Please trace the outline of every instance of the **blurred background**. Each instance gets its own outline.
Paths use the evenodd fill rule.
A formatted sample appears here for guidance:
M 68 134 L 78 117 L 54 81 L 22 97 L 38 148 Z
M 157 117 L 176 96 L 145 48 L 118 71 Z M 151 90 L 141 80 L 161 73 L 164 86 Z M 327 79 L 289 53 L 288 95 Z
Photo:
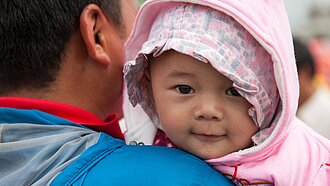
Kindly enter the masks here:
M 330 84 L 330 0 L 284 0 L 286 6 L 291 27 L 293 35 L 298 39 L 305 43 L 310 49 L 315 60 L 316 66 L 316 70 L 319 76 L 329 84 Z
M 294 38 L 294 42 L 296 61 L 300 86 L 300 95 L 297 116 L 315 130 L 326 138 L 330 139 L 330 93 L 329 89 L 330 81 L 330 0 L 284 0 L 285 5 L 287 10 L 291 28 Z
M 321 37 L 330 37 L 330 0 L 284 0 L 288 13 L 289 18 L 293 33 L 305 39 L 309 39 L 320 36 Z

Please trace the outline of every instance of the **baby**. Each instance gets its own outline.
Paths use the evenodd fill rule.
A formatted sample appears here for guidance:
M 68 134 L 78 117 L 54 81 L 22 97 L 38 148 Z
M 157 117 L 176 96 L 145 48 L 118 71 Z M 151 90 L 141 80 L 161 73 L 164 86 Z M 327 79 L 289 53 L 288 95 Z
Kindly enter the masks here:
M 136 26 L 127 45 L 128 61 L 125 67 L 125 77 L 129 99 L 135 107 L 138 103 L 150 118 L 152 122 L 139 122 L 133 119 L 127 119 L 128 132 L 126 134 L 126 140 L 141 140 L 136 137 L 145 134 L 152 139 L 142 140 L 148 144 L 176 147 L 202 158 L 215 168 L 232 179 L 236 184 L 293 185 L 329 184 L 329 156 L 330 143 L 312 131 L 294 117 L 296 111 L 298 86 L 289 27 L 282 26 L 283 31 L 274 29 L 272 24 L 266 22 L 261 25 L 259 14 L 268 12 L 257 9 L 256 4 L 278 13 L 284 24 L 288 20 L 280 14 L 286 14 L 278 2 L 269 5 L 263 1 L 257 1 L 252 5 L 244 1 L 239 3 L 209 0 L 190 3 L 178 3 L 150 1 L 143 6 L 136 21 Z M 127 111 L 124 117 L 131 118 Z M 137 110 L 139 117 L 141 111 Z M 248 14 L 250 19 L 245 18 Z

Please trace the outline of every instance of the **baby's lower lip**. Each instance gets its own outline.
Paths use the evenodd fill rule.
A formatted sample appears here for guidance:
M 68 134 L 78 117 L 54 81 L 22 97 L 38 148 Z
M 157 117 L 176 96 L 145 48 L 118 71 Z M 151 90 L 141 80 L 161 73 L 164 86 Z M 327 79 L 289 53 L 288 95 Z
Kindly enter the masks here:
M 197 138 L 198 138 L 203 141 L 217 141 L 224 137 L 224 135 L 217 135 L 201 134 L 195 134 Z

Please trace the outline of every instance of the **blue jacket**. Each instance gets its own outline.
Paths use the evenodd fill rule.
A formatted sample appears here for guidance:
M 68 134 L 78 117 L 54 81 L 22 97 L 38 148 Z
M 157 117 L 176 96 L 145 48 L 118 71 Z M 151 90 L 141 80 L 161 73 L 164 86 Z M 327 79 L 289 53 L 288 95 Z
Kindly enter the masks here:
M 163 147 L 147 146 L 131 146 L 127 145 L 122 141 L 114 138 L 105 133 L 97 132 L 59 117 L 43 112 L 36 110 L 24 110 L 9 108 L 0 108 L 0 181 L 1 185 L 116 185 L 167 185 L 231 185 L 228 179 L 224 177 L 201 160 L 180 150 Z

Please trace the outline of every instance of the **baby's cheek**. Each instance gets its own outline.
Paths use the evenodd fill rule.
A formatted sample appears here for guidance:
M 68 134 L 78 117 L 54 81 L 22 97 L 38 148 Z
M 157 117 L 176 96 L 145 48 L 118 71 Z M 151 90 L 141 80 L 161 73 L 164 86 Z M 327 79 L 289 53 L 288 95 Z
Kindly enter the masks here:
M 169 119 L 169 118 L 165 120 L 161 120 L 161 123 L 163 128 L 165 132 L 175 133 L 176 131 L 177 130 L 178 130 L 180 126 L 178 126 L 178 122 L 180 121 L 176 121 L 173 119 Z

